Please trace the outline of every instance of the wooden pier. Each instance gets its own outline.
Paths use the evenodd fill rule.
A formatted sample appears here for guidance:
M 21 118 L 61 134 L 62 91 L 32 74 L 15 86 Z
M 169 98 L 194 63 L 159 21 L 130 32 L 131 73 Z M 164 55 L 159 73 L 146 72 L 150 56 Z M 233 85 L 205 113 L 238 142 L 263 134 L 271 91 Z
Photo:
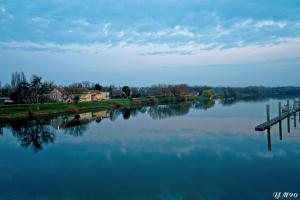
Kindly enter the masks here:
M 263 123 L 256 126 L 255 129 L 257 131 L 261 131 L 268 130 L 274 125 L 278 123 L 279 123 L 279 129 L 281 129 L 282 122 L 286 117 L 288 121 L 288 132 L 290 132 L 290 118 L 293 117 L 294 123 L 294 127 L 296 127 L 296 120 L 297 112 L 299 112 L 299 123 L 300 121 L 300 97 L 298 101 L 294 100 L 294 102 L 292 106 L 290 106 L 290 103 L 288 99 L 286 106 L 281 107 L 281 102 L 278 103 L 278 116 L 274 117 L 275 118 L 270 119 L 270 107 L 268 104 L 266 107 L 267 121 Z

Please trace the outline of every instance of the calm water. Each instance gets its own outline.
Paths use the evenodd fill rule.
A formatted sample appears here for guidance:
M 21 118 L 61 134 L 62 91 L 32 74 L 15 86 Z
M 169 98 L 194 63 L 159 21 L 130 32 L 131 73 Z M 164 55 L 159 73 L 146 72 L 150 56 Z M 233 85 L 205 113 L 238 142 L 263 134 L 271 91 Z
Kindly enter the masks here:
M 271 137 L 271 150 L 268 149 L 267 132 L 255 132 L 254 127 L 259 123 L 265 121 L 265 105 L 269 102 L 275 115 L 278 99 L 262 102 L 241 102 L 225 106 L 219 103 L 195 104 L 186 104 L 163 106 L 146 107 L 138 109 L 124 109 L 111 112 L 102 111 L 70 116 L 63 116 L 35 121 L 17 122 L 5 126 L 1 129 L 0 142 L 0 199 L 101 199 L 105 200 L 116 199 L 196 199 L 273 199 L 273 192 L 300 192 L 300 125 L 297 118 L 297 128 L 293 128 L 293 121 L 291 121 L 291 133 L 286 132 L 286 120 L 283 124 L 283 140 L 279 140 L 278 127 L 272 128 Z

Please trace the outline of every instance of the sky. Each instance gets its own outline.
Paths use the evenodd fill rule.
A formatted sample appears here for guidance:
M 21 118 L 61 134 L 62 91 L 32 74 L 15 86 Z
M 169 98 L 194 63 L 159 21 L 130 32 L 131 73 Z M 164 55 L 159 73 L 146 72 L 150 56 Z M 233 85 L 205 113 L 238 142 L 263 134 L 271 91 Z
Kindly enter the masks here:
M 37 74 L 47 81 L 53 81 L 58 84 L 67 84 L 84 81 L 98 82 L 104 85 L 112 85 L 149 86 L 153 84 L 164 83 L 170 84 L 179 83 L 186 83 L 190 85 L 235 86 L 261 85 L 270 86 L 300 86 L 299 72 L 300 68 L 300 0 L 138 0 L 90 0 L 86 1 L 78 0 L 46 0 L 42 1 L 22 0 L 0 0 L 0 80 L 2 84 L 10 82 L 11 72 L 22 71 L 29 77 L 33 74 Z

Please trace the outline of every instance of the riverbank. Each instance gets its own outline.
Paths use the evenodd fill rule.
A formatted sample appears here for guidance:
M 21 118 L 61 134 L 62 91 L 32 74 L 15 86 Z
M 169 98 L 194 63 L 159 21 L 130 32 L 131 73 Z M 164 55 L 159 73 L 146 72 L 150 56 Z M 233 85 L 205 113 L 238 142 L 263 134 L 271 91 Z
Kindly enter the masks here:
M 87 102 L 80 102 L 76 104 L 72 103 L 56 103 L 34 104 L 28 104 L 8 105 L 0 107 L 0 121 L 4 121 L 4 122 L 33 117 L 54 115 L 68 113 L 73 113 L 85 111 L 98 109 L 109 110 L 114 108 L 127 107 L 137 107 L 150 105 L 170 103 L 174 103 L 190 101 L 199 101 L 207 98 L 200 96 L 187 96 L 165 97 L 159 96 L 157 97 L 147 97 L 128 99 L 112 99 L 99 101 Z

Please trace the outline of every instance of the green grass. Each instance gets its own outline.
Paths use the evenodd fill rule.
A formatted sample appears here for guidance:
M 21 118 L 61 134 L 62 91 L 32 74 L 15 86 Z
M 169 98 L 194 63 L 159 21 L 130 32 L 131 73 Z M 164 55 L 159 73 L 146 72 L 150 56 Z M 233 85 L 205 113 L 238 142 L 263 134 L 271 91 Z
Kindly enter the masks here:
M 12 117 L 15 116 L 25 115 L 29 115 L 33 113 L 38 115 L 40 113 L 54 112 L 74 110 L 78 110 L 97 108 L 110 109 L 115 107 L 136 106 L 150 105 L 160 103 L 171 103 L 187 101 L 196 100 L 201 100 L 205 97 L 197 96 L 183 96 L 169 97 L 158 96 L 154 97 L 147 97 L 128 99 L 112 99 L 99 101 L 85 102 L 79 102 L 78 104 L 70 103 L 56 103 L 34 104 L 25 104 L 11 105 L 7 105 L 0 107 L 0 117 L 4 115 L 8 115 Z

